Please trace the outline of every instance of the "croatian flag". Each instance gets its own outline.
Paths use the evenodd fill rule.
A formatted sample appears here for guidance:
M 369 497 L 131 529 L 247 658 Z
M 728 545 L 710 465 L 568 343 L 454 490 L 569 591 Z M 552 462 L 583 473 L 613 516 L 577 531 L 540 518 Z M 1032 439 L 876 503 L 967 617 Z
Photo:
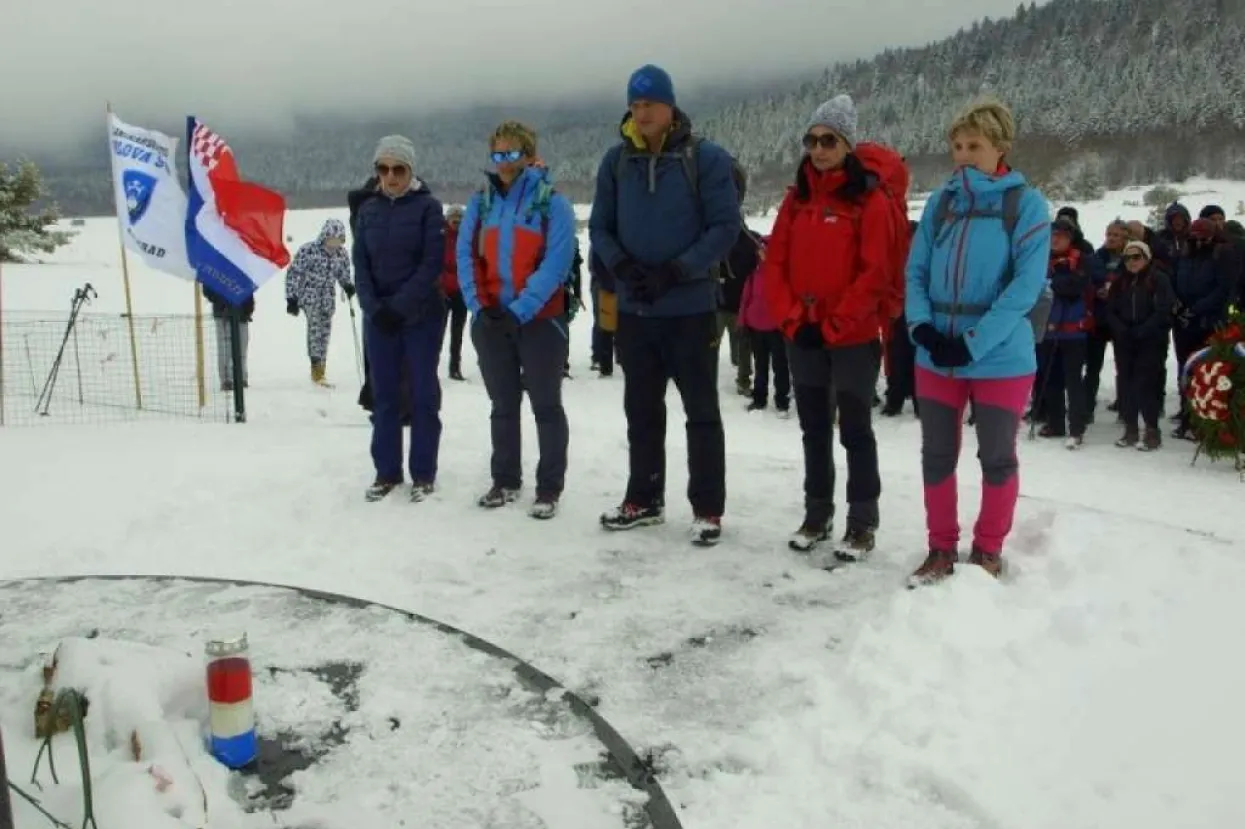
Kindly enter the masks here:
M 235 306 L 244 303 L 255 290 L 291 261 L 284 242 L 285 199 L 278 193 L 240 178 L 232 150 L 220 136 L 192 116 L 187 119 L 188 139 L 189 207 L 186 217 L 186 241 L 189 258 L 199 282 Z

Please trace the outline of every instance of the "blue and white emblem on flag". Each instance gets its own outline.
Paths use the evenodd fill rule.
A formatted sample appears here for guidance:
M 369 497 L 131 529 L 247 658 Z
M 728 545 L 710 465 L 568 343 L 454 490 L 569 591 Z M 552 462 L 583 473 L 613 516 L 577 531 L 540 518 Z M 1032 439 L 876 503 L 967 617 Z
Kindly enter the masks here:
M 157 180 L 149 174 L 133 169 L 123 171 L 122 182 L 125 195 L 125 202 L 130 224 L 135 224 L 140 221 L 150 205 L 153 193 L 157 184 Z

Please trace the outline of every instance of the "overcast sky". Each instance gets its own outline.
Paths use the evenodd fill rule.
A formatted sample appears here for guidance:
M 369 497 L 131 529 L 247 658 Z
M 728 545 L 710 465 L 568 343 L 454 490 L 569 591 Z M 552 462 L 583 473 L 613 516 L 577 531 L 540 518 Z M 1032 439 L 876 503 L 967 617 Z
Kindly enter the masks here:
M 951 34 L 978 18 L 1011 16 L 1020 0 L 120 0 L 14 0 L 4 11 L 5 42 L 0 51 L 0 157 L 16 143 L 58 144 L 103 126 L 104 103 L 110 99 L 121 117 L 142 126 L 145 119 L 168 125 L 193 112 L 224 133 L 243 125 L 281 127 L 292 111 L 400 114 L 435 107 L 521 95 L 554 99 L 564 93 L 616 92 L 622 107 L 626 77 L 636 66 L 653 61 L 672 73 L 676 86 L 772 75 L 871 55 L 887 47 L 919 45 Z

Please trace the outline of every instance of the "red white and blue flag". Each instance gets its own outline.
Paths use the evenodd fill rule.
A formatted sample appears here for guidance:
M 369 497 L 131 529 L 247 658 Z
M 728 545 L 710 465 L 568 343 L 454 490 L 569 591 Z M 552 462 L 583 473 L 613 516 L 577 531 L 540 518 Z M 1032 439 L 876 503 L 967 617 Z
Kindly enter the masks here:
M 189 202 L 186 223 L 187 254 L 199 281 L 233 305 L 241 305 L 264 283 L 290 262 L 290 255 L 284 243 L 285 200 L 279 193 L 241 179 L 232 151 L 220 136 L 192 116 L 187 118 Z

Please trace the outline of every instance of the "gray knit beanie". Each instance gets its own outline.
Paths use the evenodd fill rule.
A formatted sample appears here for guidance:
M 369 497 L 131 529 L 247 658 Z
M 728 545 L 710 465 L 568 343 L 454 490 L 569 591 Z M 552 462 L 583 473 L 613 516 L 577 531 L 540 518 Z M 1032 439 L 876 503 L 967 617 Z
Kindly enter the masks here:
M 841 94 L 820 105 L 807 124 L 805 134 L 814 126 L 822 126 L 830 129 L 844 138 L 853 149 L 857 143 L 857 127 L 858 123 L 857 112 L 852 98 L 846 94 Z
M 415 149 L 413 143 L 406 137 L 399 135 L 389 135 L 379 139 L 374 155 L 373 164 L 383 159 L 388 159 L 404 164 L 413 172 L 415 164 Z

